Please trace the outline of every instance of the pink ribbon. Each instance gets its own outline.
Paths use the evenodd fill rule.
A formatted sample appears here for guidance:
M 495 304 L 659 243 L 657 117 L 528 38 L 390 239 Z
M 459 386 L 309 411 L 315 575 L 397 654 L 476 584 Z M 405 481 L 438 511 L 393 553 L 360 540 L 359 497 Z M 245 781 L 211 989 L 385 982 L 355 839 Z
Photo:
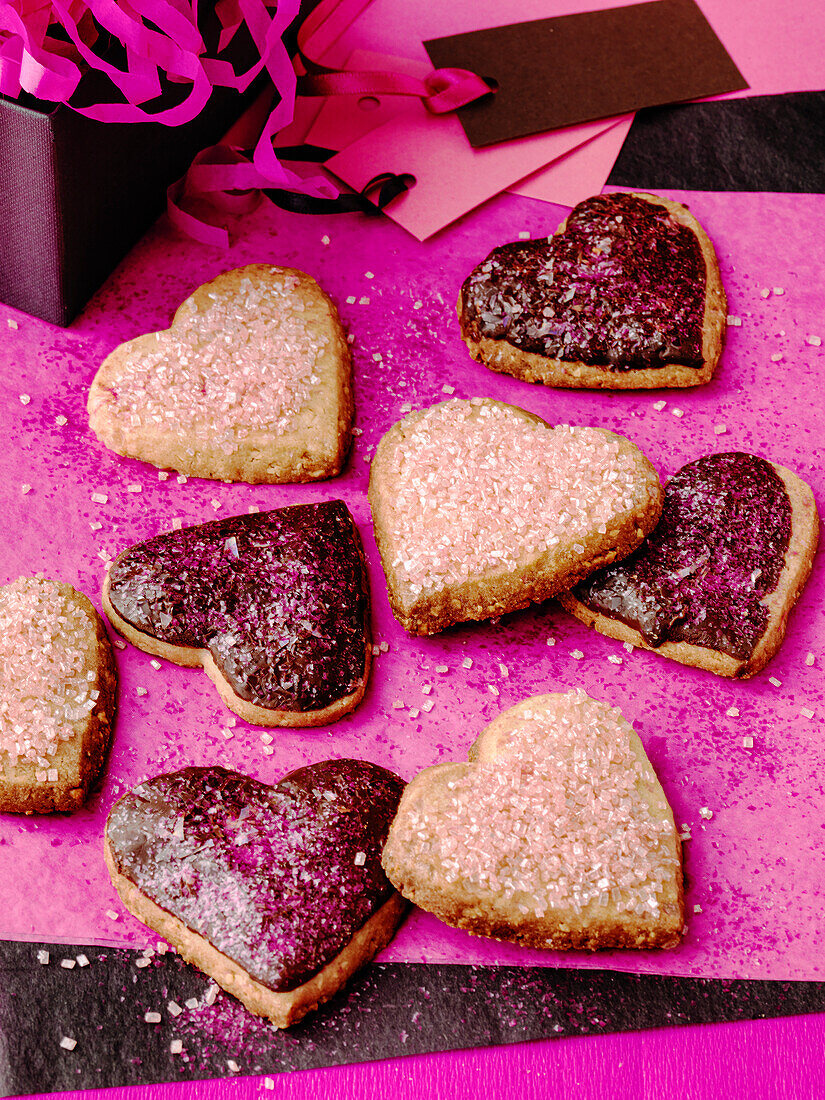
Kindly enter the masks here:
M 476 74 L 454 69 L 437 70 L 423 81 L 401 74 L 385 72 L 339 72 L 328 69 L 318 61 L 372 0 L 323 0 L 302 24 L 298 36 L 299 50 L 308 72 L 298 77 L 282 38 L 299 13 L 300 0 L 218 0 L 215 10 L 222 28 L 216 53 L 221 52 L 244 23 L 258 50 L 259 60 L 240 75 L 224 58 L 209 56 L 197 26 L 198 0 L 0 0 L 0 93 L 16 99 L 23 90 L 40 99 L 70 105 L 85 67 L 105 74 L 126 102 L 103 102 L 73 110 L 101 122 L 158 122 L 173 127 L 196 118 L 217 85 L 243 91 L 265 69 L 274 85 L 276 98 L 257 139 L 251 163 L 235 148 L 220 145 L 203 151 L 195 160 L 188 175 L 169 189 L 168 210 L 173 223 L 191 236 L 210 244 L 228 245 L 228 229 L 207 219 L 245 212 L 258 203 L 262 187 L 292 190 L 319 198 L 335 197 L 338 192 L 324 175 L 300 177 L 280 163 L 272 140 L 292 120 L 296 95 L 418 95 L 433 113 L 451 111 L 491 91 Z M 142 106 L 161 95 L 161 76 L 190 86 L 182 103 L 153 113 Z M 125 69 L 110 64 L 94 50 L 101 29 L 116 37 L 124 47 Z M 49 32 L 56 26 L 63 28 L 69 43 Z

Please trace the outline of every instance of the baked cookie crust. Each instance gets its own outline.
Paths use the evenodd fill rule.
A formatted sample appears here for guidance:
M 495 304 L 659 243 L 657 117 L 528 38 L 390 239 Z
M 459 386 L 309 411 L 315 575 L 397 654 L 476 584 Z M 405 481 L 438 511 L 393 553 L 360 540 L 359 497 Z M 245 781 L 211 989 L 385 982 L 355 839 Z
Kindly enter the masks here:
M 553 430 L 537 415 L 496 400 L 476 398 L 469 402 L 452 401 L 414 412 L 392 427 L 380 441 L 371 468 L 368 497 L 372 511 L 375 534 L 387 582 L 389 598 L 394 615 L 409 634 L 430 635 L 461 621 L 482 620 L 529 606 L 569 588 L 596 569 L 630 554 L 654 527 L 660 515 L 663 495 L 656 471 L 638 448 L 625 438 L 600 429 L 590 429 L 595 440 L 615 445 L 615 461 L 631 463 L 633 487 L 630 505 L 611 517 L 604 528 L 566 539 L 542 552 L 523 552 L 518 559 L 445 584 L 416 590 L 405 566 L 404 543 L 398 531 L 396 502 L 402 490 L 398 479 L 399 457 L 427 417 L 450 416 L 467 408 L 467 422 L 476 423 L 486 410 L 497 410 L 518 424 Z M 425 538 L 427 516 L 421 515 L 421 535 Z M 530 468 L 530 478 L 540 479 L 543 471 Z
M 75 649 L 75 670 L 61 687 L 54 679 L 58 673 L 36 668 L 41 656 L 32 653 L 28 681 L 7 683 L 4 692 L 21 701 L 31 713 L 41 703 L 37 698 L 38 682 L 43 675 L 52 682 L 52 691 L 66 694 L 61 707 L 65 714 L 57 719 L 61 728 L 60 739 L 53 751 L 38 761 L 22 755 L 13 760 L 9 752 L 0 750 L 0 811 L 31 814 L 73 811 L 83 805 L 102 772 L 113 735 L 117 698 L 117 674 L 113 651 L 103 621 L 87 597 L 68 584 L 39 578 L 23 578 L 0 590 L 0 606 L 8 599 L 9 590 L 26 586 L 31 606 L 59 603 L 61 619 L 71 624 L 72 636 L 70 642 L 59 623 L 53 624 L 54 640 L 48 643 L 52 652 L 51 668 L 59 667 L 65 645 Z M 82 707 L 75 708 L 74 699 L 82 695 L 87 713 L 73 717 Z M 12 672 L 11 662 L 5 662 L 4 674 Z
M 199 288 L 180 305 L 168 330 L 142 335 L 117 347 L 104 361 L 91 384 L 88 400 L 90 426 L 103 443 L 114 452 L 190 476 L 251 483 L 311 482 L 340 474 L 350 446 L 353 415 L 352 371 L 349 347 L 334 303 L 309 274 L 295 269 L 255 263 L 220 275 Z M 262 342 L 269 341 L 271 360 L 262 351 Z
M 383 866 L 391 882 L 404 896 L 452 927 L 534 948 L 593 950 L 613 948 L 669 948 L 679 945 L 685 928 L 681 845 L 671 810 L 635 731 L 606 706 L 579 693 L 558 693 L 527 699 L 502 714 L 487 727 L 469 751 L 469 764 L 440 764 L 422 771 L 406 788 L 384 849 Z M 576 706 L 586 708 L 585 721 L 591 722 L 591 744 L 545 746 L 542 722 L 556 715 L 574 723 Z M 593 821 L 599 802 L 580 802 L 579 785 L 588 782 L 588 766 L 598 768 L 601 749 L 601 788 L 610 800 L 611 776 L 623 783 L 622 793 L 604 821 Z M 524 729 L 535 723 L 538 748 L 524 754 Z M 567 813 L 564 804 L 582 805 L 582 833 L 572 832 L 577 812 Z M 602 862 L 610 851 L 623 862 L 621 867 Z M 634 803 L 630 820 L 618 805 L 631 799 Z M 654 882 L 659 883 L 654 906 L 646 907 Z M 553 784 L 568 772 L 561 795 Z M 616 838 L 627 828 L 626 844 Z M 534 780 L 544 769 L 547 782 Z

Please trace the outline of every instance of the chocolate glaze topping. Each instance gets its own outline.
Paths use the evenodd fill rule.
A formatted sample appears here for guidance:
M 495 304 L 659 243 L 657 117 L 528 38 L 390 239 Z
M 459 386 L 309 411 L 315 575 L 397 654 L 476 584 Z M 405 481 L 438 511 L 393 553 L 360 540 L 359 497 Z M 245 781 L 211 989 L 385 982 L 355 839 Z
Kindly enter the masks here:
M 639 549 L 623 561 L 598 571 L 572 591 L 576 598 L 592 610 L 621 621 L 639 631 L 648 646 L 657 647 L 666 641 L 685 642 L 721 651 L 741 660 L 748 660 L 765 629 L 769 615 L 761 600 L 776 588 L 791 535 L 791 504 L 781 478 L 765 459 L 742 453 L 708 455 L 682 468 L 667 485 L 661 521 Z
M 173 645 L 208 649 L 237 695 L 265 708 L 301 711 L 320 709 L 354 691 L 365 673 L 369 605 L 367 581 L 358 534 L 346 505 L 338 500 L 219 520 L 159 536 L 128 549 L 115 560 L 109 575 L 109 600 L 120 616 L 139 630 Z
M 377 765 L 354 759 L 322 762 L 291 773 L 273 787 L 219 767 L 191 768 L 145 781 L 114 805 L 107 823 L 107 837 L 117 870 L 156 904 L 173 915 L 273 991 L 286 991 L 301 985 L 336 956 L 393 891 L 381 867 L 381 852 L 405 782 Z
M 560 360 L 606 366 L 617 372 L 679 363 L 698 369 L 703 365 L 702 336 L 707 266 L 693 230 L 676 222 L 665 208 L 624 193 L 588 199 L 573 210 L 561 235 L 497 247 L 463 284 L 461 295 L 464 331 L 475 339 L 503 340 L 525 351 Z

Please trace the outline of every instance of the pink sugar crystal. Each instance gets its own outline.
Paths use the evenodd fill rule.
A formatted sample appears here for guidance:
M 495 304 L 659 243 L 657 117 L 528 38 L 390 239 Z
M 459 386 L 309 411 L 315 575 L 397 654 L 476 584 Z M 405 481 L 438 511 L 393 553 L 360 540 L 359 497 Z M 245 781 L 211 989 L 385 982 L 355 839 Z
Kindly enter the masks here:
M 542 709 L 522 708 L 518 726 L 499 743 L 495 760 L 457 767 L 449 784 L 448 829 L 441 812 L 431 817 L 426 806 L 418 808 L 404 825 L 404 839 L 417 865 L 438 867 L 450 882 L 464 881 L 473 889 L 525 902 L 541 916 L 553 907 L 569 906 L 578 912 L 590 905 L 614 905 L 621 911 L 657 914 L 664 886 L 676 869 L 666 843 L 674 834 L 674 820 L 662 796 L 651 805 L 651 788 L 658 784 L 651 765 L 634 751 L 634 734 L 619 712 L 576 691 L 556 699 L 553 715 Z
M 256 430 L 285 431 L 291 427 L 319 380 L 315 370 L 328 344 L 327 337 L 312 331 L 301 300 L 295 293 L 299 281 L 292 276 L 259 282 L 247 276 L 220 295 L 210 294 L 207 306 L 200 308 L 191 303 L 179 313 L 174 329 L 157 333 L 150 351 L 123 360 L 115 388 L 101 396 L 102 403 L 135 428 L 145 423 L 190 432 L 209 426 L 225 453 L 231 453 L 238 441 Z
M 85 653 L 95 626 L 88 613 L 70 602 L 55 582 L 41 579 L 20 578 L 0 590 L 0 754 L 6 753 L 12 766 L 20 759 L 35 761 L 52 758 L 62 742 L 71 739 L 76 733 L 75 723 L 85 720 L 93 709 L 99 693 L 86 675 Z
M 398 536 L 397 553 L 392 565 L 403 569 L 414 593 L 436 591 L 489 569 L 503 566 L 512 572 L 522 560 L 606 525 L 617 512 L 631 506 L 635 475 L 633 459 L 619 452 L 619 443 L 593 428 L 553 427 L 526 421 L 508 407 L 454 400 L 433 407 L 400 437 L 391 456 L 389 473 L 395 489 L 394 529 Z

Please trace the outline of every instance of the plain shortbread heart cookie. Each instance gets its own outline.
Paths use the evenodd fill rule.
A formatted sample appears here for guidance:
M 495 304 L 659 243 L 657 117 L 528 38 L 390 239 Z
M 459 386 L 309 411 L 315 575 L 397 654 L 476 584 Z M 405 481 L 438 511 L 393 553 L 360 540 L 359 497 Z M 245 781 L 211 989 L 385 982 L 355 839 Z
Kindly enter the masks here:
M 381 871 L 381 849 L 404 786 L 402 779 L 376 765 L 358 760 L 333 760 L 296 770 L 272 786 L 220 767 L 192 768 L 146 780 L 114 805 L 106 825 L 104 855 L 116 889 L 128 909 L 256 1014 L 266 1016 L 279 1028 L 287 1027 L 331 997 L 347 979 L 388 942 L 407 907 Z
M 423 770 L 406 788 L 384 849 L 383 864 L 390 880 L 404 896 L 448 924 L 474 933 L 533 947 L 563 949 L 676 947 L 683 933 L 684 913 L 681 848 L 671 809 L 636 733 L 615 709 L 576 691 L 529 698 L 501 715 L 485 730 L 469 752 L 470 763 L 443 764 Z
M 184 666 L 204 668 L 227 706 L 245 720 L 259 725 L 301 727 L 328 724 L 352 710 L 364 695 L 370 666 L 369 589 L 359 532 L 345 503 L 333 500 L 228 518 L 162 534 L 124 550 L 112 564 L 103 586 L 103 607 L 114 627 L 140 649 Z
M 468 276 L 461 289 L 458 306 L 462 335 L 473 357 L 494 370 L 557 387 L 626 389 L 694 386 L 710 380 L 721 354 L 727 317 L 727 305 L 714 246 L 697 220 L 683 205 L 648 194 L 618 193 L 593 197 L 578 205 L 552 237 L 500 245 Z
M 339 474 L 351 442 L 353 408 L 350 351 L 334 304 L 309 275 L 293 269 L 257 264 L 223 273 L 194 292 L 178 309 L 169 329 L 143 335 L 117 347 L 102 364 L 91 385 L 88 401 L 90 426 L 106 446 L 120 455 L 140 459 L 190 476 L 255 483 L 306 482 Z
M 746 678 L 758 672 L 775 653 L 784 638 L 789 614 L 810 575 L 818 540 L 819 520 L 811 488 L 792 472 L 765 459 L 738 451 L 705 456 L 681 468 L 666 486 L 663 513 L 658 526 L 631 557 L 596 572 L 571 591 L 558 594 L 559 602 L 579 620 L 608 636 L 723 676 Z
M 495 400 L 477 398 L 449 401 L 413 413 L 392 427 L 379 442 L 370 472 L 369 499 L 392 610 L 405 629 L 414 634 L 431 634 L 457 622 L 487 619 L 544 599 L 572 586 L 601 565 L 628 555 L 654 526 L 660 514 L 662 491 L 654 468 L 634 444 L 622 437 L 594 427 L 550 426 L 531 413 Z
M 84 803 L 102 770 L 112 737 L 116 707 L 117 677 L 113 653 L 103 622 L 88 598 L 68 584 L 39 578 L 20 578 L 0 588 L 0 812 L 41 813 L 75 810 Z

